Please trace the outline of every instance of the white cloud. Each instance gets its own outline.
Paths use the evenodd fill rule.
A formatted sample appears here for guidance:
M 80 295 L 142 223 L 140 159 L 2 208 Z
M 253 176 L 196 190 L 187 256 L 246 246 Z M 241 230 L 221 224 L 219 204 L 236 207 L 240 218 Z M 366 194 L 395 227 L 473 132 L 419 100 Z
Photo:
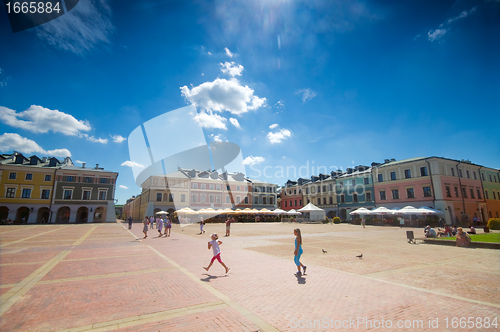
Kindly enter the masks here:
M 216 135 L 213 137 L 215 142 L 222 142 L 221 134 L 217 134 L 219 135 Z
M 269 140 L 271 144 L 280 143 L 287 138 L 291 136 L 291 131 L 287 129 L 282 129 L 279 131 L 274 133 L 270 132 L 268 133 L 267 137 Z
M 96 143 L 106 144 L 108 143 L 108 139 L 98 138 L 93 137 L 95 136 L 90 136 L 86 134 L 81 134 L 81 136 L 86 138 L 88 141 Z
M 241 74 L 244 69 L 244 67 L 243 66 L 238 64 L 238 65 L 233 62 L 225 62 L 224 64 L 220 62 L 221 68 L 222 66 L 221 71 L 228 74 L 232 77 L 237 76 L 241 76 Z
M 97 0 L 93 1 L 81 1 L 70 11 L 56 20 L 51 21 L 37 27 L 35 31 L 38 38 L 45 41 L 56 48 L 83 56 L 92 51 L 98 44 L 108 44 L 110 35 L 113 33 L 114 28 L 111 22 L 111 10 L 106 0 Z
M 207 112 L 203 112 L 199 113 L 194 116 L 194 120 L 198 122 L 202 127 L 207 128 L 212 128 L 228 130 L 226 125 L 227 119 L 221 116 L 210 111 Z
M 243 165 L 253 165 L 261 163 L 265 161 L 265 158 L 259 156 L 253 157 L 254 156 L 250 156 L 246 158 L 242 161 Z
M 50 156 L 71 157 L 70 151 L 66 149 L 57 149 L 46 151 L 34 141 L 27 138 L 23 137 L 18 134 L 14 133 L 5 133 L 0 136 L 0 151 L 4 152 L 13 151 L 17 151 L 22 153 L 31 154 L 46 154 Z
M 471 14 L 471 13 L 475 12 L 477 7 L 474 7 L 468 11 L 465 10 L 455 17 L 447 19 L 446 21 L 439 25 L 439 28 L 434 30 L 435 31 L 430 30 L 428 33 L 428 40 L 432 42 L 436 41 L 442 38 L 450 29 L 450 25 L 454 22 L 461 19 L 465 18 Z
M 119 188 L 124 189 L 129 189 L 127 186 L 123 185 L 119 185 Z
M 269 126 L 270 129 L 274 129 L 274 128 L 278 127 L 278 124 L 273 124 Z
M 313 99 L 316 95 L 316 93 L 312 90 L 309 88 L 305 89 L 301 89 L 296 91 L 295 94 L 299 96 L 304 103 L 309 100 Z
M 225 50 L 226 54 L 230 57 L 232 58 L 234 55 L 226 46 Z
M 127 139 L 128 138 L 123 137 L 120 135 L 110 135 L 115 143 L 121 143 Z
M 233 114 L 240 114 L 257 109 L 265 104 L 266 99 L 254 95 L 254 91 L 247 86 L 243 86 L 235 79 L 229 80 L 217 78 L 212 82 L 206 82 L 190 89 L 186 86 L 181 87 L 182 95 L 193 105 L 203 110 L 224 111 L 228 111 Z
M 276 108 L 285 108 L 285 106 L 284 101 L 280 100 L 274 105 Z
M 82 164 L 86 162 L 78 160 L 77 160 L 73 163 L 78 164 Z
M 122 163 L 121 166 L 134 167 L 144 168 L 145 166 L 139 163 L 132 161 L 126 161 Z
M 448 29 L 436 29 L 436 30 L 428 32 L 428 40 L 432 42 L 437 40 L 444 36 L 446 34 L 447 30 Z
M 241 127 L 237 119 L 233 118 L 229 118 L 231 119 L 229 120 L 233 126 L 235 126 L 237 128 L 241 128 Z
M 10 126 L 27 130 L 36 133 L 45 133 L 52 131 L 55 133 L 59 132 L 66 135 L 74 136 L 79 134 L 83 131 L 88 131 L 92 129 L 88 121 L 84 121 L 78 120 L 72 116 L 63 112 L 56 110 L 51 110 L 41 106 L 33 105 L 26 110 L 20 113 L 8 108 L 0 106 L 0 121 Z

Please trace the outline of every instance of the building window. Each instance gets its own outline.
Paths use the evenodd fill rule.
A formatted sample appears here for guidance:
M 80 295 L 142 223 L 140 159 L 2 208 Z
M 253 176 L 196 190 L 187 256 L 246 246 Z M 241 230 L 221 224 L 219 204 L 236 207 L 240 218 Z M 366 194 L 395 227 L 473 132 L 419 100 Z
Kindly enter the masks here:
M 466 174 L 467 178 L 471 179 L 470 178 L 470 174 L 468 170 L 466 170 Z
M 489 178 L 490 182 L 494 182 L 492 180 L 492 177 L 490 173 Z
M 82 199 L 85 200 L 90 200 L 91 193 L 90 190 L 84 190 L 83 192 Z
M 197 183 L 193 183 L 192 186 L 193 189 L 197 189 Z
M 169 201 L 169 202 L 173 202 L 174 200 L 174 194 L 169 193 L 171 194 L 168 195 Z
M 221 185 L 219 184 L 216 185 L 216 190 L 221 190 Z
M 237 191 L 240 191 L 240 186 L 237 186 Z
M 459 197 L 459 193 L 458 188 L 456 185 L 454 188 L 455 193 L 455 197 Z
M 284 206 L 287 207 L 287 201 L 284 201 L 285 206 L 284 204 Z
M 423 187 L 423 191 L 424 197 L 431 197 L 432 195 L 431 191 L 431 187 L 427 186 L 428 187 Z M 447 195 L 449 191 L 449 187 L 447 187 Z
M 383 174 L 378 174 L 378 182 L 383 182 Z
M 83 180 L 83 182 L 87 183 L 91 183 L 93 182 L 91 177 L 84 177 Z
M 333 203 L 333 197 L 330 196 L 329 199 L 329 204 L 332 205 Z
M 385 191 L 381 191 L 379 192 L 380 200 L 386 200 L 386 193 Z
M 477 193 L 478 199 L 482 199 L 481 194 L 481 193 L 480 189 L 477 189 Z
M 185 202 L 186 196 L 185 194 L 181 194 L 181 202 Z
M 67 199 L 71 199 L 72 197 L 72 190 L 64 190 L 64 197 L 62 198 Z
M 482 179 L 484 182 L 485 180 L 484 173 L 481 173 Z
M 244 200 L 245 205 L 246 204 L 249 204 L 249 199 L 247 195 Z M 219 198 L 217 203 L 220 203 L 220 197 L 217 198 Z
M 470 188 L 470 192 L 472 200 L 473 199 L 475 199 L 473 188 Z
M 192 195 L 192 202 L 195 203 L 197 202 L 197 195 Z
M 161 200 L 162 202 L 162 193 L 157 193 L 156 201 L 160 202 Z
M 27 188 L 23 188 L 25 189 L 22 189 L 22 198 L 30 198 L 31 194 L 31 189 Z
M 265 197 L 262 197 L 262 200 L 263 204 L 267 204 L 267 197 L 263 196 Z
M 420 167 L 420 170 L 421 176 L 428 176 L 427 168 L 425 165 L 424 167 Z
M 451 195 L 451 191 L 450 186 L 447 186 L 445 187 L 446 191 L 446 196 L 448 197 L 452 197 Z
M 206 195 L 200 195 L 200 202 L 202 203 L 206 202 Z
M 320 193 L 321 192 L 321 188 L 318 184 L 317 188 L 317 192 Z
M 75 181 L 74 180 L 74 177 L 72 176 L 67 176 L 67 177 L 66 181 L 71 182 Z
M 495 191 L 492 191 L 493 195 L 493 199 L 496 199 L 496 195 Z M 23 196 L 24 194 L 24 190 L 26 189 L 23 189 Z M 25 198 L 24 196 L 23 198 Z M 29 198 L 28 196 L 27 198 Z
M 44 189 L 43 191 L 42 189 L 41 198 L 42 199 L 49 199 L 50 195 L 50 190 L 46 189 Z
M 98 199 L 101 200 L 106 200 L 106 191 L 102 191 L 100 190 L 98 194 Z M 161 197 L 160 198 L 161 200 Z
M 485 190 L 485 198 L 488 199 L 489 199 L 489 196 L 488 191 Z
M 415 198 L 414 193 L 414 189 L 412 188 L 407 188 L 407 198 Z
M 353 179 L 351 180 L 351 184 L 353 187 L 356 186 L 356 181 L 357 180 Z
M 259 200 L 258 196 L 254 198 L 254 204 L 259 204 Z
M 323 200 L 323 204 L 326 205 L 326 197 L 324 197 Z
M 399 199 L 399 193 L 398 189 L 394 189 L 393 191 L 392 189 L 392 198 L 395 199 Z
M 202 183 L 201 185 L 201 189 L 206 189 L 206 184 Z
M 230 196 L 228 195 L 226 195 L 226 203 L 230 203 Z
M 341 181 L 337 184 L 339 184 L 339 187 L 343 187 L 343 181 Z
M 366 201 L 371 202 L 372 200 L 371 196 L 371 192 L 366 192 L 365 197 L 366 197 Z
M 26 173 L 25 178 L 25 180 L 33 180 L 33 174 L 31 173 Z
M 476 172 L 473 172 L 474 180 L 477 180 Z
M 6 195 L 7 198 L 14 198 L 15 196 L 15 194 L 16 188 L 7 188 Z
M 309 188 L 306 188 L 306 194 L 309 194 Z
M 109 182 L 107 180 L 109 179 L 104 178 L 100 178 L 100 183 L 104 183 L 102 184 L 107 183 Z
M 364 179 L 364 184 L 367 185 L 369 184 L 369 179 L 370 178 L 366 177 Z
M 270 197 L 269 198 L 269 204 L 272 204 L 270 205 L 274 204 L 274 197 L 272 196 Z
M 455 176 L 454 168 L 451 168 L 451 172 L 452 176 Z
M 463 177 L 462 170 L 460 169 L 458 169 L 458 174 L 461 179 Z
M 317 198 L 317 205 L 321 205 L 321 199 L 319 198 Z
M 294 203 L 295 205 L 293 206 L 297 206 L 297 200 L 295 200 Z
M 327 191 L 327 187 L 325 184 L 323 187 L 323 192 L 326 192 Z
M 406 169 L 405 171 L 404 169 L 405 179 L 411 178 L 411 171 L 410 169 Z
M 391 180 L 396 180 L 396 172 L 390 172 L 390 176 Z
M 13 172 L 10 172 L 9 175 L 9 179 L 14 180 L 17 178 L 17 173 Z
M 353 194 L 353 202 L 357 203 L 358 201 L 358 195 L 357 194 Z
M 44 181 L 48 182 L 51 181 L 51 175 L 45 175 Z
M 462 196 L 465 198 L 467 198 L 466 188 L 464 187 L 460 188 L 462 189 Z
M 214 185 L 212 184 L 210 184 L 209 188 L 211 189 L 209 190 L 214 190 Z
M 340 203 L 345 203 L 345 197 L 343 194 L 339 196 L 340 198 Z

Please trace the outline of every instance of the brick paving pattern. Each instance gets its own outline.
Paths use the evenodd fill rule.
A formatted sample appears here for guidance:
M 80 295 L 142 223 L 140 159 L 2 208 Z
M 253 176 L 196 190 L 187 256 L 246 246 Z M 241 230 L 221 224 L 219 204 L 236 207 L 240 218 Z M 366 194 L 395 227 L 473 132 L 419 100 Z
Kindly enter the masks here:
M 108 224 L 0 226 L 0 331 L 208 331 L 322 331 L 345 330 L 363 331 L 369 329 L 387 330 L 376 326 L 383 319 L 392 323 L 403 322 L 403 326 L 391 328 L 396 331 L 494 331 L 499 329 L 480 327 L 451 328 L 452 317 L 498 318 L 500 311 L 500 254 L 499 250 L 473 249 L 406 243 L 406 228 L 339 225 L 235 223 L 231 227 L 231 237 L 224 237 L 224 224 L 206 224 L 204 235 L 199 235 L 199 225 L 173 226 L 171 238 L 158 238 L 156 229 L 149 230 L 149 238 L 142 240 L 141 224 L 135 223 L 131 234 L 121 223 Z M 296 226 L 301 228 L 304 240 L 302 261 L 309 267 L 306 276 L 296 277 L 293 261 L 293 230 Z M 211 232 L 218 232 L 221 242 L 221 258 L 231 269 L 227 275 L 217 261 L 208 273 L 204 270 L 213 255 L 206 247 Z M 429 320 L 439 319 L 437 328 L 429 325 Z M 422 229 L 413 229 L 418 236 Z M 404 327 L 404 323 L 417 325 Z

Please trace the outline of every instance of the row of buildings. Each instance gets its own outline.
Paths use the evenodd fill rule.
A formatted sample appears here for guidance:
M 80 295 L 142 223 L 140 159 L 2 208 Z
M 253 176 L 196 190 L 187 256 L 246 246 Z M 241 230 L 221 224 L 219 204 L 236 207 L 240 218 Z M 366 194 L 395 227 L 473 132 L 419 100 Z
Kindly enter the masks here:
M 11 154 L 0 154 L 0 218 L 1 222 L 43 223 L 109 222 L 115 222 L 114 196 L 118 173 L 105 170 L 97 165 L 93 167 L 86 167 L 85 163 L 80 166 L 75 166 L 69 157 L 61 161 L 56 158 L 40 158 L 36 156 L 26 157 L 22 153 L 15 152 Z
M 122 210 L 127 218 L 131 217 L 136 220 L 140 220 L 146 216 L 150 216 L 159 211 L 166 211 L 170 213 L 185 207 L 195 210 L 210 208 L 215 209 L 251 208 L 272 210 L 277 208 L 278 185 L 247 178 L 243 173 L 235 173 L 211 171 L 201 171 L 193 169 L 178 168 L 176 172 L 170 173 L 163 176 L 151 176 L 143 182 L 141 194 L 128 199 Z
M 439 157 L 427 157 L 402 160 L 387 159 L 382 163 L 373 163 L 369 166 L 358 166 L 342 171 L 336 171 L 329 174 L 320 174 L 309 179 L 300 178 L 296 181 L 289 180 L 279 191 L 278 205 L 282 210 L 299 209 L 310 202 L 323 209 L 330 218 L 337 216 L 344 220 L 350 220 L 350 212 L 362 207 L 370 209 L 381 206 L 389 208 L 400 208 L 410 205 L 416 207 L 426 206 L 443 211 L 446 223 L 455 223 L 466 216 L 486 221 L 490 218 L 498 218 L 500 213 L 500 170 L 475 164 L 466 160 L 456 160 Z

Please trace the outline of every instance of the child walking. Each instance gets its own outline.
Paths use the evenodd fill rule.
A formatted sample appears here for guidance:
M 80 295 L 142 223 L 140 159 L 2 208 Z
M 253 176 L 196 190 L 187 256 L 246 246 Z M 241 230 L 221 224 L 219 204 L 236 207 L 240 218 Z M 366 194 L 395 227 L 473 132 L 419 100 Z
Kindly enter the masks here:
M 298 271 L 296 275 L 300 276 L 301 274 L 301 267 L 303 268 L 303 272 L 304 276 L 306 273 L 306 269 L 307 267 L 300 262 L 300 258 L 303 252 L 302 247 L 302 240 L 301 233 L 300 229 L 296 228 L 294 231 L 294 235 L 296 236 L 295 241 L 294 261 L 297 267 Z
M 222 244 L 222 241 L 218 241 L 218 235 L 214 232 L 211 236 L 211 240 L 208 244 L 208 249 L 213 249 L 213 257 L 208 267 L 204 267 L 205 270 L 208 271 L 212 265 L 216 258 L 218 261 L 225 269 L 226 274 L 228 273 L 229 269 L 222 261 L 220 257 L 220 249 L 219 245 Z

